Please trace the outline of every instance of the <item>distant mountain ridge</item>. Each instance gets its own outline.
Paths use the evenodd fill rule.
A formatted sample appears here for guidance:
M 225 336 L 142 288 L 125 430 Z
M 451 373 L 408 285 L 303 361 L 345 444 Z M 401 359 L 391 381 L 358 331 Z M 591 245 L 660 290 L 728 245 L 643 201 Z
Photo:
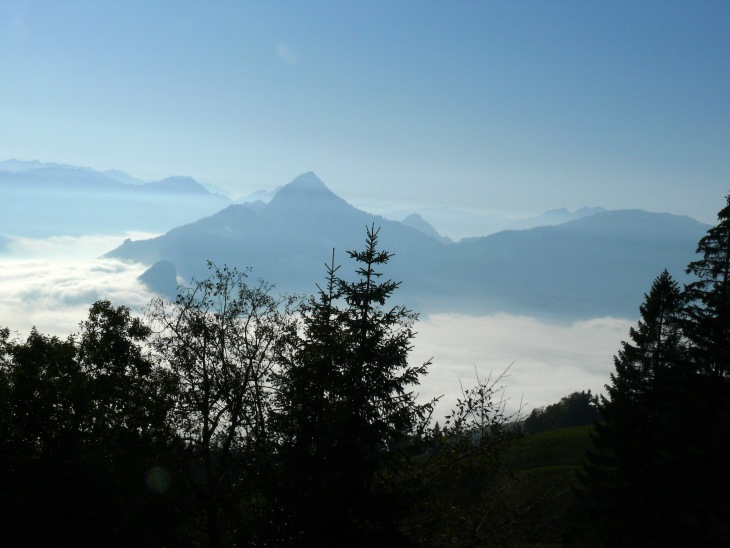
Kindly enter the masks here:
M 381 247 L 396 254 L 386 269 L 386 275 L 402 282 L 400 293 L 402 300 L 423 311 L 453 311 L 479 313 L 503 311 L 557 317 L 572 320 L 607 315 L 635 317 L 644 291 L 665 267 L 682 282 L 684 266 L 693 259 L 696 243 L 709 227 L 688 217 L 637 210 L 597 211 L 558 225 L 501 232 L 448 245 L 419 229 L 359 210 L 330 191 L 313 173 L 304 174 L 280 189 L 267 204 L 238 204 L 149 240 L 129 241 L 106 255 L 153 265 L 162 260 L 171 262 L 182 279 L 206 276 L 206 261 L 254 269 L 253 274 L 275 284 L 280 290 L 311 293 L 323 275 L 334 247 L 337 261 L 347 271 L 346 250 L 361 249 L 366 226 L 380 226 Z
M 148 182 L 140 181 L 118 170 L 100 172 L 87 168 L 33 161 L 6 160 L 0 163 L 0 203 L 3 207 L 3 213 L 0 217 L 0 234 L 36 237 L 108 233 L 117 233 L 129 230 L 160 232 L 212 213 L 231 203 L 229 197 L 212 193 L 191 177 L 169 177 L 160 181 Z
M 528 229 L 543 226 L 559 224 L 585 216 L 591 215 L 606 210 L 600 207 L 584 207 L 571 211 L 566 208 L 559 208 L 546 211 L 539 215 L 528 217 L 519 217 L 509 216 L 501 213 L 467 210 L 449 207 L 428 207 L 415 210 L 403 209 L 394 210 L 384 213 L 387 218 L 394 219 L 403 219 L 413 214 L 417 214 L 425 221 L 434 226 L 438 227 L 440 233 L 447 235 L 452 240 L 458 241 L 465 238 L 478 238 L 506 230 Z
M 30 185 L 45 189 L 74 190 L 82 190 L 90 192 L 126 192 L 135 193 L 141 191 L 151 192 L 211 194 L 204 186 L 188 176 L 172 176 L 159 181 L 149 182 L 140 181 L 119 170 L 109 170 L 101 173 L 92 169 L 67 165 L 29 161 L 8 160 L 0 163 L 0 185 Z

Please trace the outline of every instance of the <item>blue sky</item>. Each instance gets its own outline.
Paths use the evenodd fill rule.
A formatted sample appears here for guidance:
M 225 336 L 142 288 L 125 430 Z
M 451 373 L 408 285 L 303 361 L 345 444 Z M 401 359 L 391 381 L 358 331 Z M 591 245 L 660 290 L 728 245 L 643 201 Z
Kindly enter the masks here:
M 573 1 L 497 2 L 356 1 L 346 2 L 24 1 L 0 0 L 0 158 L 37 159 L 106 169 L 117 168 L 147 180 L 179 173 L 241 194 L 286 183 L 300 173 L 313 170 L 337 193 L 352 202 L 389 206 L 446 206 L 515 214 L 536 214 L 548 208 L 599 205 L 609 208 L 633 207 L 687 214 L 711 223 L 730 185 L 730 2 Z

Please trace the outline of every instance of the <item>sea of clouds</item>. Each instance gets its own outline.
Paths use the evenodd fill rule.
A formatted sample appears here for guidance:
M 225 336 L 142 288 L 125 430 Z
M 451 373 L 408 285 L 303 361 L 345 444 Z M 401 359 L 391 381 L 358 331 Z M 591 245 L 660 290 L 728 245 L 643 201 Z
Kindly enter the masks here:
M 612 359 L 633 322 L 625 319 L 600 318 L 568 324 L 554 324 L 528 317 L 503 314 L 480 316 L 457 314 L 437 314 L 422 317 L 415 327 L 417 332 L 411 357 L 414 364 L 432 360 L 428 375 L 418 389 L 422 400 L 443 396 L 438 415 L 445 414 L 464 388 L 473 385 L 477 377 L 483 380 L 505 373 L 501 381 L 510 411 L 523 406 L 525 410 L 553 403 L 571 392 L 590 389 L 595 393 L 602 392 L 614 365 Z M 11 238 L 0 256 L 0 326 L 8 327 L 20 337 L 25 337 L 34 326 L 42 333 L 64 337 L 78 331 L 78 323 L 85 319 L 90 304 L 99 299 L 107 299 L 117 306 L 123 304 L 139 314 L 154 296 L 137 278 L 145 269 L 144 265 L 100 257 L 106 252 L 120 245 L 125 238 L 143 239 L 144 234 L 125 234 L 118 236 L 56 237 L 42 240 Z

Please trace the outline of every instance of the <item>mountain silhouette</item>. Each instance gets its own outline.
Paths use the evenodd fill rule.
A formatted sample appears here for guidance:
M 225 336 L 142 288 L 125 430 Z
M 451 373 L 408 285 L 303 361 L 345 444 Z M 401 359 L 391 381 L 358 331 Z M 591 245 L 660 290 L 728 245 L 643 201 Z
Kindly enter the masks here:
M 183 279 L 205 276 L 207 260 L 240 268 L 253 267 L 253 274 L 275 284 L 282 291 L 309 292 L 322 277 L 325 263 L 331 260 L 332 250 L 336 249 L 336 258 L 340 263 L 346 260 L 346 251 L 362 246 L 366 226 L 382 226 L 383 244 L 388 250 L 398 248 L 399 259 L 388 269 L 389 273 L 405 274 L 442 247 L 440 243 L 414 229 L 359 210 L 334 194 L 312 173 L 306 173 L 282 188 L 267 205 L 259 202 L 258 208 L 247 204 L 232 205 L 213 215 L 176 228 L 157 238 L 126 242 L 106 256 L 152 264 L 162 259 L 172 262 Z
M 0 163 L 0 201 L 3 205 L 3 214 L 0 218 L 0 233 L 18 236 L 43 237 L 55 235 L 115 234 L 129 230 L 161 232 L 219 210 L 231 202 L 227 197 L 211 193 L 202 185 L 190 177 L 171 177 L 157 182 L 147 182 L 136 180 L 122 172 L 112 170 L 102 173 L 86 168 L 32 161 L 8 160 Z
M 231 205 L 216 214 L 176 228 L 157 238 L 126 242 L 106 256 L 152 264 L 164 260 L 172 262 L 183 279 L 207 276 L 207 260 L 240 268 L 253 267 L 252 275 L 274 283 L 278 290 L 311 293 L 322 279 L 333 249 L 342 274 L 348 276 L 347 250 L 361 249 L 367 225 L 380 227 L 380 247 L 396 254 L 385 269 L 387 276 L 402 283 L 399 293 L 404 302 L 421 311 L 453 311 L 475 313 L 505 311 L 573 320 L 608 315 L 634 318 L 638 312 L 636 305 L 657 274 L 667 267 L 678 280 L 684 281 L 683 267 L 693 258 L 696 243 L 709 227 L 687 217 L 637 210 L 599 211 L 559 225 L 501 232 L 448 245 L 410 226 L 359 210 L 336 195 L 312 173 L 303 174 L 279 190 L 269 203 Z
M 418 213 L 414 213 L 409 215 L 401 221 L 405 225 L 420 231 L 424 234 L 433 238 L 442 243 L 453 243 L 452 239 L 440 235 L 437 230 Z

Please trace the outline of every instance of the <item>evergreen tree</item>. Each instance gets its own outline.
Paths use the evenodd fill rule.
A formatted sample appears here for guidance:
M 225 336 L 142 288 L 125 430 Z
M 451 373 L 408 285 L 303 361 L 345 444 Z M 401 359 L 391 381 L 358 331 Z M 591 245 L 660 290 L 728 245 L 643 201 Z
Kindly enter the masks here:
M 698 243 L 697 252 L 702 258 L 689 264 L 686 273 L 694 275 L 699 279 L 685 287 L 689 302 L 687 309 L 688 319 L 686 327 L 687 336 L 691 340 L 695 363 L 705 372 L 720 376 L 730 376 L 730 195 L 728 195 L 726 205 L 718 214 L 718 224 L 710 229 Z
M 687 385 L 688 407 L 695 418 L 695 428 L 689 445 L 693 452 L 687 456 L 687 468 L 694 471 L 688 504 L 685 513 L 690 521 L 687 526 L 701 533 L 709 544 L 730 538 L 730 475 L 727 466 L 727 455 L 730 450 L 730 194 L 725 205 L 718 213 L 718 222 L 698 243 L 697 252 L 702 257 L 688 265 L 687 272 L 698 278 L 684 288 L 688 299 L 684 329 L 690 342 L 691 359 L 696 373 Z
M 326 287 L 302 307 L 303 333 L 291 344 L 291 353 L 280 378 L 282 453 L 284 465 L 284 522 L 288 528 L 284 540 L 296 544 L 336 545 L 342 542 L 368 544 L 380 541 L 389 544 L 396 542 L 400 497 L 406 490 L 394 488 L 404 456 L 400 451 L 430 407 L 416 403 L 413 387 L 425 373 L 427 364 L 409 367 L 407 360 L 414 334 L 412 326 L 417 315 L 402 306 L 385 307 L 399 284 L 390 280 L 382 282 L 380 269 L 393 255 L 378 249 L 378 230 L 371 226 L 368 231 L 364 251 L 350 251 L 349 256 L 359 264 L 356 281 L 347 281 L 339 277 L 334 264 L 328 268 Z
M 686 372 L 680 323 L 682 307 L 682 294 L 678 285 L 665 269 L 654 282 L 640 309 L 641 319 L 629 333 L 631 342 L 622 342 L 622 347 L 614 359 L 615 372 L 611 374 L 611 384 L 606 386 L 607 397 L 602 397 L 600 408 L 602 419 L 596 426 L 593 450 L 588 453 L 586 483 L 592 508 L 605 542 L 610 545 L 656 545 L 659 539 L 671 540 L 673 505 L 682 494 L 672 473 L 678 470 L 666 456 L 672 452 L 679 413 L 678 400 Z

